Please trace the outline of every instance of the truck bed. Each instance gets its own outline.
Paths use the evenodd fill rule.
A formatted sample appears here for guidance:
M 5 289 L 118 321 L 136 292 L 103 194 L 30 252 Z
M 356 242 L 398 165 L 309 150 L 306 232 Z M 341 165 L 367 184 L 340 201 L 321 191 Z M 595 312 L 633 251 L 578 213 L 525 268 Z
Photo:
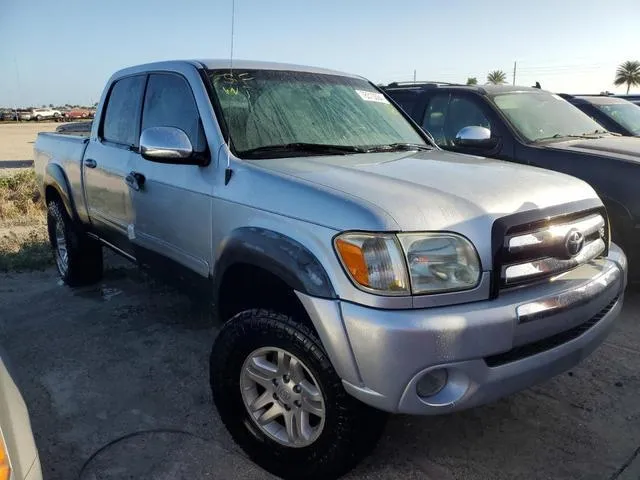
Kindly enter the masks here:
M 82 192 L 81 175 L 81 165 L 86 147 L 89 139 L 87 137 L 67 134 L 47 133 L 38 133 L 34 148 L 34 166 L 38 184 L 42 186 L 47 167 L 51 163 L 59 165 L 65 173 L 70 186 L 73 192 Z

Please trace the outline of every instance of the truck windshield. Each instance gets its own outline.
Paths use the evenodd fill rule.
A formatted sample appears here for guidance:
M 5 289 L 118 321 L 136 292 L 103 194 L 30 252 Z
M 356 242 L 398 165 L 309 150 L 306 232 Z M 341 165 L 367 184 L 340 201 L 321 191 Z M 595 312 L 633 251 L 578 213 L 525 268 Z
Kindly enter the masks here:
M 629 103 L 599 104 L 595 104 L 594 106 L 603 112 L 607 116 L 617 123 L 621 125 L 634 134 L 640 134 L 640 106 L 627 102 Z
M 514 92 L 495 95 L 492 100 L 504 114 L 515 129 L 530 142 L 558 139 L 559 140 L 574 137 L 583 137 L 599 133 L 604 133 L 605 129 L 576 107 L 567 102 L 559 96 L 544 91 L 532 92 Z
M 230 70 L 209 70 L 209 77 L 227 127 L 234 153 L 242 158 L 268 158 L 304 155 L 328 155 L 413 148 L 420 149 L 429 147 L 421 135 L 386 98 L 365 80 L 345 76 L 293 71 L 265 70 L 234 70 L 231 74 Z

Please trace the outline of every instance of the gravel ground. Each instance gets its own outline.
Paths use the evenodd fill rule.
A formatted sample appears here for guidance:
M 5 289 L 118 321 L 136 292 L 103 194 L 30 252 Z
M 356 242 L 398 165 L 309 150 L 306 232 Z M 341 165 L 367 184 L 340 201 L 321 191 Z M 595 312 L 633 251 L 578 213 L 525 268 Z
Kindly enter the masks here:
M 60 284 L 53 270 L 0 276 L 0 332 L 3 344 L 12 359 L 29 409 L 46 479 L 172 479 L 176 478 L 229 479 L 265 479 L 272 478 L 253 464 L 235 446 L 222 425 L 209 396 L 207 359 L 217 330 L 210 316 L 183 296 L 162 285 L 150 281 L 137 271 L 111 258 L 105 280 L 97 287 L 73 290 Z M 633 459 L 640 447 L 640 327 L 639 322 L 640 288 L 628 293 L 623 313 L 610 339 L 579 367 L 548 382 L 488 406 L 441 417 L 393 416 L 375 453 L 348 477 L 352 479 L 619 479 L 640 479 L 640 459 Z M 100 448 L 127 433 L 166 428 L 168 433 L 142 433 L 102 450 L 78 476 L 84 463 Z

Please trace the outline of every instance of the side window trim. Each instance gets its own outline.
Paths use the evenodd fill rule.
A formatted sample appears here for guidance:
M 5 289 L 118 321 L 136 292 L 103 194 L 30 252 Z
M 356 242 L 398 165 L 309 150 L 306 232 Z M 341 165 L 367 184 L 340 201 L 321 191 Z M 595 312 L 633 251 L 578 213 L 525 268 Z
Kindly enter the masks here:
M 208 141 L 202 120 L 202 117 L 198 103 L 192 87 L 188 79 L 182 74 L 178 72 L 163 70 L 154 70 L 148 72 L 144 87 L 139 116 L 139 121 L 138 136 L 140 136 L 142 132 L 142 126 L 144 119 L 144 112 L 147 96 L 148 86 L 152 75 L 172 75 L 181 79 L 186 85 L 191 96 L 198 115 L 198 123 L 200 127 L 200 131 L 203 136 L 203 142 L 206 147 L 207 153 L 209 149 L 208 145 Z
M 105 102 L 101 112 L 101 117 L 99 120 L 99 125 L 97 137 L 99 142 L 107 145 L 135 151 L 139 149 L 139 144 L 140 130 L 144 97 L 149 76 L 147 73 L 138 73 L 121 77 L 120 77 L 113 81 L 109 87 L 109 91 L 105 97 Z M 133 136 L 136 138 L 134 145 L 132 145 L 107 139 L 104 136 L 104 126 L 109 104 L 114 87 L 119 81 L 134 77 L 145 77 L 144 81 L 144 85 L 139 98 L 139 107 L 137 113 L 137 122 L 134 123 L 137 129 L 136 135 Z

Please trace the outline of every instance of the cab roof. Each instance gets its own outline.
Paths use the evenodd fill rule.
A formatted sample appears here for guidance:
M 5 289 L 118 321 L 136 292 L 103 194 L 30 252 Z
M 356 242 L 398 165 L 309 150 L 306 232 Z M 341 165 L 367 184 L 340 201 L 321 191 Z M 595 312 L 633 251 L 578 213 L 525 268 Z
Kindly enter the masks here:
M 308 66 L 283 63 L 234 59 L 232 65 L 230 59 L 205 59 L 175 60 L 156 62 L 138 65 L 126 68 L 116 72 L 115 77 L 121 76 L 125 74 L 138 73 L 150 70 L 182 66 L 186 64 L 194 66 L 197 68 L 204 68 L 213 70 L 222 69 L 229 69 L 233 66 L 234 69 L 245 70 L 269 70 L 292 71 L 343 76 L 355 78 L 363 78 L 353 74 L 334 70 Z
M 631 103 L 627 100 L 622 98 L 618 98 L 610 96 L 602 95 L 578 95 L 576 96 L 570 97 L 582 102 L 580 103 L 590 103 L 596 105 L 601 105 L 622 104 Z
M 441 82 L 428 82 L 394 82 L 384 87 L 385 90 L 406 91 L 419 91 L 429 89 L 451 89 L 471 91 L 486 95 L 495 95 L 503 93 L 520 92 L 547 92 L 533 87 L 506 85 L 495 85 L 491 84 L 481 85 L 469 85 Z

